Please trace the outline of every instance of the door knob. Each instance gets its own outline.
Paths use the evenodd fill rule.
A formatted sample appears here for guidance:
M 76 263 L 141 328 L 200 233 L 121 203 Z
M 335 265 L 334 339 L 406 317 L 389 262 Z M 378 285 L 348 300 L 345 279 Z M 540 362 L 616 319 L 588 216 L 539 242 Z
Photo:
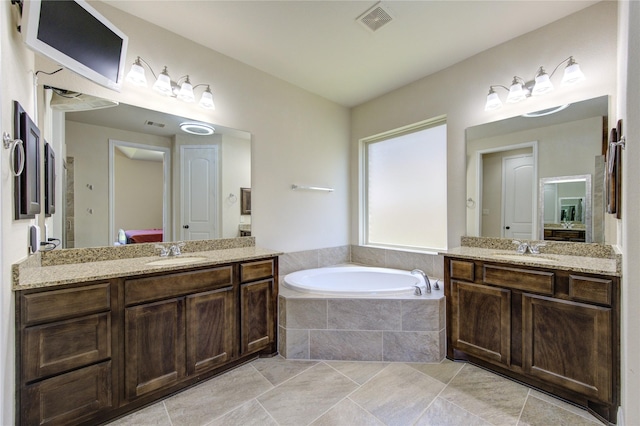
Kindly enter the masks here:
M 183 225 L 184 230 L 185 229 L 189 229 L 189 225 Z

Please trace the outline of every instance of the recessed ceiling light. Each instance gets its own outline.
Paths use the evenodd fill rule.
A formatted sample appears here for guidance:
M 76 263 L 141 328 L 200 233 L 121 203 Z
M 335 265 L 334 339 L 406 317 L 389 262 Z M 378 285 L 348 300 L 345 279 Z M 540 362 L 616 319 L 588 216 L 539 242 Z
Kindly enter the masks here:
M 204 136 L 213 134 L 215 130 L 212 126 L 206 124 L 200 123 L 190 123 L 180 123 L 180 129 L 185 132 L 196 135 Z

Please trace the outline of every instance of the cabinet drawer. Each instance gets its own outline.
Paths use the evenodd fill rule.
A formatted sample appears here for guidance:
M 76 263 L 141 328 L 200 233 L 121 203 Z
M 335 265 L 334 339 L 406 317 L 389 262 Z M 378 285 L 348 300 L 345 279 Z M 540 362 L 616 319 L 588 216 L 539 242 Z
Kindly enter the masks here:
M 224 266 L 219 268 L 195 271 L 128 280 L 125 283 L 125 303 L 128 305 L 174 297 L 178 297 L 183 295 L 216 289 L 225 286 L 232 285 L 233 275 L 233 266 Z
M 539 271 L 489 265 L 484 265 L 484 283 L 531 292 L 549 295 L 553 295 L 554 289 L 555 275 L 553 272 Z
M 94 418 L 102 411 L 112 408 L 111 362 L 108 361 L 38 382 L 23 389 L 21 397 L 22 404 L 21 411 L 21 425 L 48 425 L 77 424 Z
M 610 306 L 612 301 L 612 280 L 574 275 L 569 275 L 569 296 L 573 299 L 581 301 L 591 302 Z
M 240 265 L 240 281 L 244 283 L 245 282 L 272 277 L 274 274 L 274 262 L 273 258 L 268 260 L 260 261 L 248 263 L 244 263 Z
M 475 266 L 473 262 L 467 261 L 456 260 L 452 259 L 450 262 L 450 275 L 452 279 L 458 279 L 472 282 L 475 281 Z
M 24 330 L 24 380 L 28 382 L 46 376 L 56 374 L 107 359 L 111 356 L 111 329 L 110 312 L 38 326 L 30 327 Z
M 109 310 L 110 308 L 110 283 L 101 283 L 83 287 L 59 290 L 46 291 L 22 295 L 22 320 L 25 325 L 48 321 L 52 321 Z

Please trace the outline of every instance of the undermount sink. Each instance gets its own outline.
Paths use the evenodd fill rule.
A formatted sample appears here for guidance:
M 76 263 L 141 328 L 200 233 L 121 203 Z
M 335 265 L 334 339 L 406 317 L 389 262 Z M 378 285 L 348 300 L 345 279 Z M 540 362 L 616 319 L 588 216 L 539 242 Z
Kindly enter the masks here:
M 549 262 L 550 263 L 556 262 L 557 260 L 546 257 L 539 255 L 532 255 L 520 254 L 512 253 L 514 254 L 504 253 L 495 253 L 491 256 L 503 259 L 521 261 Z
M 201 261 L 207 259 L 204 257 L 186 257 L 178 256 L 176 257 L 171 257 L 153 261 L 147 263 L 147 265 L 154 266 L 167 266 L 180 265 L 192 263 Z

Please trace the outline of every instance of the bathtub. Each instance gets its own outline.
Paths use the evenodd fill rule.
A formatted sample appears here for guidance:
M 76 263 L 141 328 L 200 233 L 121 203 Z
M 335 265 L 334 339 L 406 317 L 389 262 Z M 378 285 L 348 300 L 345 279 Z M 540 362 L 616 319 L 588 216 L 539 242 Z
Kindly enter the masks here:
M 410 294 L 414 292 L 414 285 L 423 283 L 421 278 L 417 275 L 413 275 L 408 271 L 384 268 L 360 266 L 344 266 L 340 267 L 331 267 L 303 270 L 291 273 L 284 277 L 284 286 L 293 290 L 305 293 L 341 296 L 365 296 Z
M 288 359 L 403 362 L 439 362 L 444 358 L 445 338 L 445 303 L 443 290 L 434 288 L 435 280 L 431 280 L 432 292 L 421 296 L 414 295 L 414 284 L 424 284 L 421 276 L 402 270 L 352 265 L 294 271 L 283 278 L 279 296 L 279 320 L 278 345 L 280 354 Z

